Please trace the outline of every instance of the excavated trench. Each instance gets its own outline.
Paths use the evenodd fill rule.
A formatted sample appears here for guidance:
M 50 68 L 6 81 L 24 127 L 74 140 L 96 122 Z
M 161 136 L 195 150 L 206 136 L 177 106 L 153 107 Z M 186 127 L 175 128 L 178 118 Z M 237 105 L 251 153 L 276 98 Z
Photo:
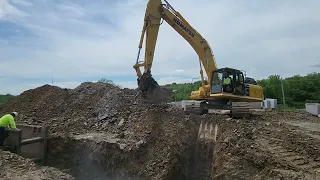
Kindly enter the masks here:
M 196 143 L 197 134 L 190 135 L 187 143 L 183 144 L 178 153 L 170 155 L 170 151 L 167 158 L 151 160 L 154 146 L 152 142 L 144 144 L 125 141 L 116 138 L 115 136 L 95 133 L 95 134 L 78 135 L 72 138 L 65 136 L 59 136 L 51 137 L 48 142 L 48 158 L 47 165 L 57 168 L 72 175 L 78 180 L 93 179 L 97 180 L 114 179 L 124 179 L 128 180 L 135 179 L 154 179 L 183 180 L 201 180 L 210 179 L 212 160 L 212 149 L 208 150 L 208 146 Z

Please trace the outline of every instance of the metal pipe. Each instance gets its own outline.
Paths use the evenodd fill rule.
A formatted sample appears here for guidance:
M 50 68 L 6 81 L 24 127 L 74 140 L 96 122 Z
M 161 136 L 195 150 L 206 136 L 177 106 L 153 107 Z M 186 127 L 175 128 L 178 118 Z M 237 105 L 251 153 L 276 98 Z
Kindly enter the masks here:
M 167 6 L 169 6 L 175 13 L 176 11 L 167 0 L 163 0 L 166 2 Z
M 39 142 L 45 141 L 44 140 L 44 138 L 42 137 L 37 137 L 33 138 L 27 139 L 21 141 L 21 146 L 34 143 Z
M 138 64 L 138 62 L 140 54 L 141 48 L 139 48 L 136 61 L 136 64 Z
M 283 81 L 281 77 L 281 86 L 283 99 L 283 105 L 286 106 L 285 99 L 285 94 L 284 90 Z

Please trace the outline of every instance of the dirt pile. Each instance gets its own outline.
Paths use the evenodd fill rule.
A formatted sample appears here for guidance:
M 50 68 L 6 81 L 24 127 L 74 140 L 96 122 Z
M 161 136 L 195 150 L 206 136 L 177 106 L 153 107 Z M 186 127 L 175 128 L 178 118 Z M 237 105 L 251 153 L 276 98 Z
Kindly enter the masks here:
M 84 83 L 74 89 L 62 89 L 58 87 L 47 85 L 42 86 L 38 88 L 26 91 L 12 101 L 2 109 L 3 113 L 11 112 L 13 110 L 18 111 L 20 114 L 17 121 L 22 123 L 44 125 L 50 125 L 50 129 L 52 133 L 59 132 L 66 132 L 82 134 L 82 133 L 102 131 L 114 131 L 136 118 L 147 111 L 151 108 L 149 103 L 141 99 L 140 92 L 130 89 L 119 89 L 121 88 L 109 84 L 101 83 Z M 114 128 L 114 124 L 119 126 Z
M 40 167 L 42 168 L 37 167 L 34 163 L 15 154 L 5 151 L 0 150 L 0 179 L 7 180 L 30 180 L 57 180 L 55 179 L 64 180 L 75 180 L 72 176 L 67 174 L 60 171 L 55 168 L 49 167 Z

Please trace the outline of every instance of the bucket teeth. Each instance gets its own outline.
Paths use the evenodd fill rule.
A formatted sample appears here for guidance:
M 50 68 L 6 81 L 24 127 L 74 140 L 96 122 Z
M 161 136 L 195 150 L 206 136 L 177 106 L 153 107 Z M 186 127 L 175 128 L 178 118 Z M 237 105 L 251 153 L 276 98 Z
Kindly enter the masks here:
M 213 124 L 206 122 L 207 123 L 201 122 L 200 127 L 199 125 L 198 137 L 198 141 L 212 141 L 216 142 L 218 130 L 218 126 L 216 124 L 214 128 L 213 125 Z

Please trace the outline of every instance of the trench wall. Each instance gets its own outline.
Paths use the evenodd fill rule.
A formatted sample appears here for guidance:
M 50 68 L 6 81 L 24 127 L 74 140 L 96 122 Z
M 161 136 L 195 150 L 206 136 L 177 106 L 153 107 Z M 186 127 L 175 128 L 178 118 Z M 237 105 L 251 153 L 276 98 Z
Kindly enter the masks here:
M 174 165 L 165 167 L 155 168 L 159 163 L 162 164 L 164 159 L 158 159 L 156 164 L 149 159 L 155 153 L 151 151 L 154 147 L 153 143 L 144 145 L 139 148 L 128 151 L 121 149 L 120 144 L 111 140 L 108 142 L 105 141 L 97 142 L 93 140 L 83 139 L 76 139 L 69 137 L 60 136 L 50 137 L 48 141 L 48 165 L 64 170 L 75 177 L 80 180 L 89 179 L 94 179 L 98 180 L 111 179 L 134 180 L 155 179 L 182 180 L 206 180 L 210 178 L 211 167 L 212 163 L 212 150 L 206 152 L 210 155 L 205 157 L 203 155 L 203 149 L 208 150 L 207 146 L 204 147 L 196 145 L 196 136 L 193 136 L 189 143 L 182 147 L 180 154 L 174 155 L 170 161 L 174 161 Z

